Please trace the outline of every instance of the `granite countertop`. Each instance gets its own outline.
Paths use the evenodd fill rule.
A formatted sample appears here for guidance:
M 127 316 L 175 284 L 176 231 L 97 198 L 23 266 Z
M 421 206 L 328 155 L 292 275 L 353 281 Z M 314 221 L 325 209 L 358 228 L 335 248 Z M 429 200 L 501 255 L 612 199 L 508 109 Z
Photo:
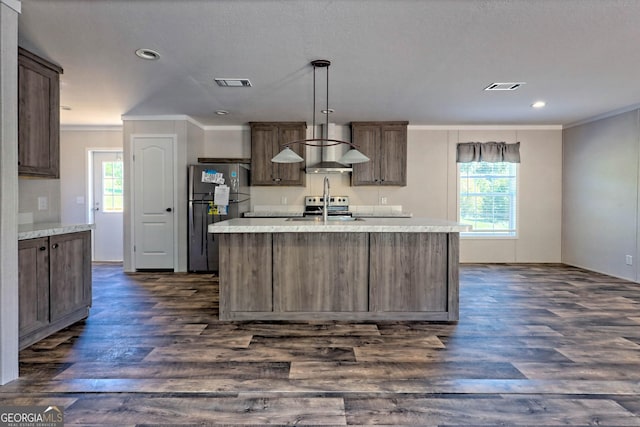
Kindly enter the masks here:
M 325 224 L 322 219 L 288 220 L 284 218 L 246 218 L 232 219 L 209 225 L 207 230 L 211 233 L 244 233 L 299 232 L 461 232 L 470 230 L 470 226 L 438 219 L 422 218 L 411 218 L 401 217 L 399 218 L 369 218 L 352 221 L 330 220 Z
M 95 228 L 95 224 L 73 224 L 51 223 L 37 223 L 35 224 L 21 224 L 18 228 L 18 240 L 23 240 L 50 236 L 90 230 Z

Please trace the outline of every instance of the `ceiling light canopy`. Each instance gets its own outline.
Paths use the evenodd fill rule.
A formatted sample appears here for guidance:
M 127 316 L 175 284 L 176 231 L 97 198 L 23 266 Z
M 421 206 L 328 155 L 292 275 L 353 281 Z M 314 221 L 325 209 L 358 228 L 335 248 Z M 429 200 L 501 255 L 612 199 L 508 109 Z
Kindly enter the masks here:
M 136 50 L 135 53 L 139 58 L 147 60 L 157 60 L 160 58 L 160 54 L 154 50 L 145 48 L 141 48 Z
M 546 106 L 546 102 L 544 101 L 537 101 L 530 105 L 534 108 L 542 108 Z
M 316 138 L 316 72 L 318 68 L 326 68 L 326 89 L 325 108 L 321 111 L 325 116 L 325 130 L 329 128 L 329 122 L 328 118 L 330 113 L 335 111 L 329 107 L 329 72 L 330 60 L 312 60 L 313 72 L 313 97 L 312 138 L 308 139 L 292 141 L 282 144 L 283 150 L 270 160 L 275 163 L 295 163 L 304 161 L 304 159 L 293 151 L 290 147 L 295 144 L 301 144 L 313 147 L 319 147 L 321 150 L 321 158 L 324 159 L 324 148 L 344 144 L 351 148 L 336 162 L 323 162 L 312 170 L 315 172 L 341 172 L 348 171 L 346 165 L 366 162 L 370 160 L 369 158 L 360 152 L 354 144 L 344 141 L 327 137 L 322 137 Z

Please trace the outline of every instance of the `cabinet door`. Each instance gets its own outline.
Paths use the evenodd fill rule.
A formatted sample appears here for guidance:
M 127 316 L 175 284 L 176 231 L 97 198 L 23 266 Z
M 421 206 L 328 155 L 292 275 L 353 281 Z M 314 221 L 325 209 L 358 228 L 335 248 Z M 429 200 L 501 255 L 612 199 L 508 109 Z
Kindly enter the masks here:
M 90 231 L 52 236 L 49 238 L 50 264 L 50 320 L 53 322 L 76 310 L 91 306 L 91 238 Z
M 370 311 L 385 312 L 447 312 L 448 302 L 448 238 L 446 233 L 370 233 Z
M 48 238 L 39 238 L 19 241 L 19 251 L 18 255 L 19 267 L 19 334 L 22 336 L 45 326 L 49 323 L 49 265 Z
M 19 49 L 18 64 L 18 90 L 19 94 L 18 115 L 19 128 L 18 133 L 18 169 L 20 175 L 38 176 L 50 178 L 59 178 L 59 74 L 62 70 L 57 67 L 26 51 Z
M 285 163 L 275 164 L 277 171 L 277 178 L 276 182 L 280 185 L 293 186 L 304 186 L 306 181 L 306 175 L 304 169 L 306 165 L 304 161 L 297 163 Z M 276 142 L 276 147 L 277 151 L 274 155 L 281 151 L 281 144 L 288 142 L 305 139 L 306 135 L 306 125 L 296 124 L 291 125 L 283 125 L 279 127 L 278 138 Z M 290 148 L 305 160 L 306 146 L 302 144 L 296 144 L 290 147 Z
M 370 158 L 369 162 L 354 164 L 351 182 L 351 186 L 368 185 L 383 185 L 406 186 L 407 128 L 408 122 L 352 122 L 352 141 L 358 148 L 362 152 Z
M 306 124 L 302 122 L 257 122 L 251 124 L 251 185 L 258 186 L 273 186 L 277 185 L 296 186 L 304 186 L 306 176 L 304 172 L 305 163 L 280 164 L 271 162 L 271 159 L 281 151 L 281 145 L 287 142 L 304 139 L 306 135 Z M 304 145 L 296 144 L 290 148 L 304 159 L 306 151 Z
M 277 154 L 277 150 L 274 154 L 274 147 L 277 142 L 277 128 L 272 125 L 252 123 L 251 126 L 251 185 L 257 186 L 260 185 L 274 185 L 274 165 L 270 160 Z
M 379 126 L 374 124 L 360 124 L 352 123 L 352 143 L 356 145 L 359 151 L 366 155 L 371 160 L 368 162 L 360 163 L 352 165 L 353 170 L 351 180 L 351 186 L 366 185 L 374 185 L 378 183 L 380 172 L 379 166 L 380 162 L 379 158 L 380 130 Z
M 406 186 L 407 152 L 407 129 L 406 125 L 397 125 L 385 125 L 381 126 L 380 155 L 379 159 L 380 163 L 380 169 L 379 184 L 383 185 Z

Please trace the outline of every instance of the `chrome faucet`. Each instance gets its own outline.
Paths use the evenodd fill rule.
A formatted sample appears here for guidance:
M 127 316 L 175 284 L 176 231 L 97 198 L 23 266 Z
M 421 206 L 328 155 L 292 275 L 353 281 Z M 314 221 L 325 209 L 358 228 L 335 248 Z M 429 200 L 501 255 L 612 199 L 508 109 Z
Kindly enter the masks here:
M 324 178 L 323 187 L 323 221 L 326 223 L 328 219 L 328 209 L 330 194 L 330 187 L 329 178 L 325 176 Z

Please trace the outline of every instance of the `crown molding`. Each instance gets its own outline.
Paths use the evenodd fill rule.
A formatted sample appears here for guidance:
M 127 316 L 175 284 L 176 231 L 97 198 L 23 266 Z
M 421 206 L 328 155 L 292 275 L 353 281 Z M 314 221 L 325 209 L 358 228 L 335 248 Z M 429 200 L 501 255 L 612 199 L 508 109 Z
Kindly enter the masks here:
M 114 131 L 114 132 L 123 130 L 123 125 L 60 125 L 60 131 Z
M 408 130 L 562 130 L 562 125 L 558 125 L 552 124 L 554 125 L 408 125 Z
M 123 115 L 121 120 L 134 121 L 186 121 L 205 131 L 220 130 L 227 130 L 231 131 L 246 130 L 250 129 L 249 125 L 206 125 L 187 115 L 154 115 L 150 116 L 146 115 Z
M 195 125 L 204 130 L 204 125 L 191 117 L 187 115 L 124 115 L 120 117 L 124 121 L 186 121 Z
M 568 124 L 564 126 L 564 129 L 568 129 L 574 127 L 586 124 L 611 117 L 629 112 L 635 110 L 640 109 L 640 104 L 634 104 L 632 105 L 615 110 L 595 116 L 579 121 Z
M 21 1 L 19 0 L 0 0 L 0 4 L 6 5 L 8 7 L 12 9 L 19 14 L 21 13 Z

